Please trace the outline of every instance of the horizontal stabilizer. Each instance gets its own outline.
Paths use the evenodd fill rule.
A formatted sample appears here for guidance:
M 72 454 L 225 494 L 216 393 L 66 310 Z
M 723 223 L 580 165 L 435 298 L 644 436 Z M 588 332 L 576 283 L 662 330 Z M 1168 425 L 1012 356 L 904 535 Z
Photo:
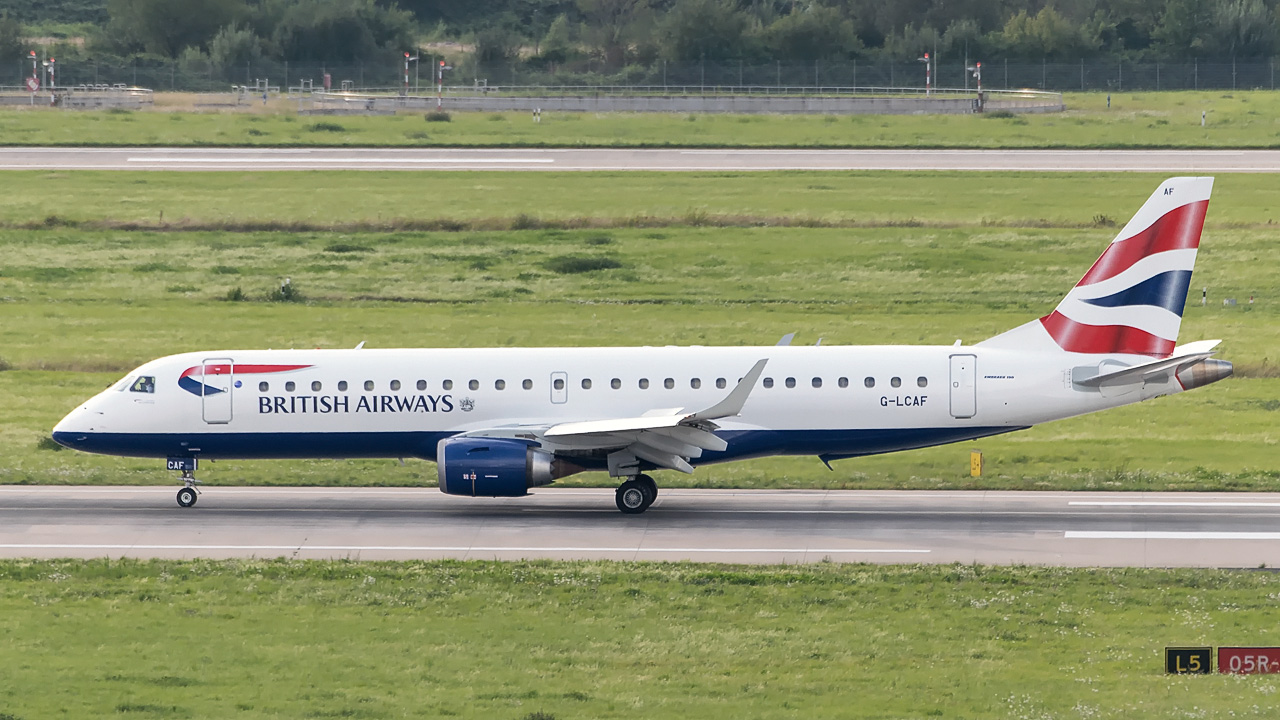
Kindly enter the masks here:
M 1216 353 L 1215 348 L 1222 340 L 1206 340 L 1194 342 L 1175 348 L 1173 354 L 1168 357 L 1079 379 L 1075 377 L 1077 371 L 1086 370 L 1096 370 L 1096 367 L 1076 368 L 1073 372 L 1073 383 L 1080 386 L 1095 388 L 1135 384 L 1141 383 L 1149 376 L 1189 363 L 1209 358 Z

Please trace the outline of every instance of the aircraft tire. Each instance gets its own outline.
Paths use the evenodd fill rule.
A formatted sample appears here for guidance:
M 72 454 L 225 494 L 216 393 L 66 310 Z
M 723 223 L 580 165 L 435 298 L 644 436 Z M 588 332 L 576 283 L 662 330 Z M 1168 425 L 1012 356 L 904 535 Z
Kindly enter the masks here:
M 186 508 L 193 507 L 196 503 L 198 496 L 195 490 L 189 487 L 182 487 L 177 494 L 177 502 L 179 506 Z
M 615 494 L 616 505 L 623 514 L 640 514 L 646 510 L 653 501 L 643 482 L 634 479 L 627 481 L 620 485 Z
M 644 485 L 649 497 L 646 505 L 652 505 L 656 500 L 658 493 L 658 487 L 652 477 L 647 475 L 641 474 L 636 479 Z

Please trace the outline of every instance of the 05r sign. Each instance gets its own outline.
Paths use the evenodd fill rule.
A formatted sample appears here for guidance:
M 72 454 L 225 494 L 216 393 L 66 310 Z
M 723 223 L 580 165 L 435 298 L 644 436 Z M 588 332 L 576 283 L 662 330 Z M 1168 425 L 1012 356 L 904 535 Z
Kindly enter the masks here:
M 1221 674 L 1271 674 L 1280 673 L 1280 647 L 1219 647 L 1218 652 L 1218 669 Z

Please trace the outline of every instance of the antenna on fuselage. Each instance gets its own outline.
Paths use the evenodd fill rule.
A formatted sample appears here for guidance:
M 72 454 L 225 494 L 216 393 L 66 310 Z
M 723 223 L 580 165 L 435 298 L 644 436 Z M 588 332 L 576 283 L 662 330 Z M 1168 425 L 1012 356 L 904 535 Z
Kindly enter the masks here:
M 794 332 L 783 335 L 776 344 L 776 346 L 789 346 L 794 338 L 796 334 Z
M 358 350 L 363 348 L 365 344 L 365 341 L 361 341 L 354 349 Z

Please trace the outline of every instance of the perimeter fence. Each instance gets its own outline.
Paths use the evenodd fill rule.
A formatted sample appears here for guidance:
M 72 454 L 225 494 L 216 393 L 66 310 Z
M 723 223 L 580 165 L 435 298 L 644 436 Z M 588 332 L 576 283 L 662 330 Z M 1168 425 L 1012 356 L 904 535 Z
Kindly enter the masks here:
M 447 87 L 498 88 L 511 92 L 522 86 L 635 87 L 646 92 L 677 87 L 681 93 L 740 93 L 745 89 L 786 88 L 789 93 L 811 93 L 823 88 L 924 87 L 925 75 L 923 63 L 858 62 L 773 63 L 658 62 L 609 70 L 587 61 L 533 67 L 529 62 L 477 64 L 468 61 L 444 74 Z M 191 62 L 109 57 L 60 59 L 56 77 L 58 86 L 96 86 L 122 84 L 159 90 L 210 92 L 227 90 L 232 86 L 267 84 L 285 89 L 322 89 L 327 74 L 332 90 L 404 90 L 405 70 L 402 57 L 378 63 L 327 64 L 257 61 L 231 67 L 216 67 L 206 61 Z M 982 62 L 982 83 L 985 89 L 1032 89 L 1054 91 L 1243 90 L 1276 88 L 1276 60 L 1242 62 L 1193 60 L 1179 63 L 1141 63 L 1096 61 L 1027 63 L 1001 60 Z M 931 79 L 935 87 L 974 89 L 976 81 L 963 59 L 939 62 Z M 410 63 L 408 89 L 413 94 L 427 93 L 434 87 L 433 73 L 438 56 L 425 55 Z M 32 71 L 26 60 L 0 67 L 0 85 L 21 85 Z

